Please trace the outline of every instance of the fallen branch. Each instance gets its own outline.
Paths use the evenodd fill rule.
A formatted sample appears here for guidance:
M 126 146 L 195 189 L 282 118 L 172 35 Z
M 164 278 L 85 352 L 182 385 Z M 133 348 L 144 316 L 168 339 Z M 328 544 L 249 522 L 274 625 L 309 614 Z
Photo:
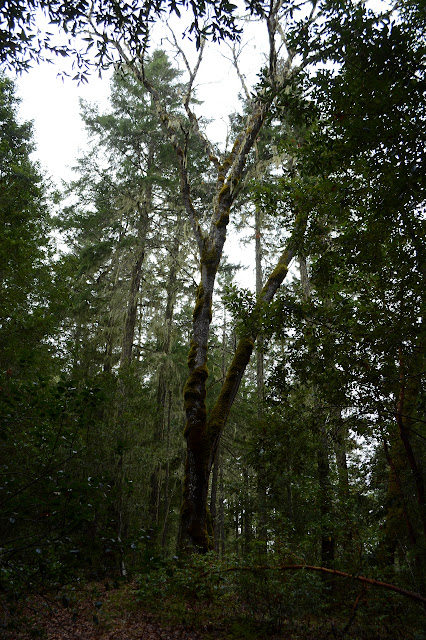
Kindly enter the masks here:
M 422 603 L 426 606 L 426 597 L 395 585 L 362 576 L 353 575 L 340 571 L 323 567 L 303 564 L 297 565 L 265 566 L 241 567 L 233 567 L 213 572 L 215 573 L 223 573 L 235 571 L 252 571 L 273 570 L 284 571 L 288 570 L 292 571 L 299 570 L 303 570 L 320 572 L 359 581 L 363 583 L 384 588 L 390 590 Z M 212 572 L 206 572 L 199 577 L 204 577 Z

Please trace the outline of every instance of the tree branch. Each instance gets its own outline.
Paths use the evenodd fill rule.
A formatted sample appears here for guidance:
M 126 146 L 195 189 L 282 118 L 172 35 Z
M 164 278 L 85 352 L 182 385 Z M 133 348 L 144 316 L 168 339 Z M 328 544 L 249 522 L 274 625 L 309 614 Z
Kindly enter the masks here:
M 316 572 L 320 572 L 362 582 L 362 583 L 387 589 L 426 605 L 426 597 L 420 594 L 416 593 L 395 585 L 377 580 L 350 574 L 341 571 L 318 566 L 300 564 L 298 565 L 283 565 L 275 567 L 269 566 L 239 567 L 232 567 L 220 570 L 205 572 L 199 577 L 204 577 L 212 573 L 224 573 L 236 571 L 251 572 L 268 570 L 285 571 L 292 571 L 303 570 Z
M 294 231 L 278 261 L 277 265 L 268 278 L 258 297 L 256 304 L 247 323 L 247 330 L 239 341 L 232 361 L 229 367 L 219 395 L 209 417 L 207 427 L 209 440 L 211 444 L 211 452 L 210 465 L 213 462 L 222 431 L 239 388 L 246 368 L 250 360 L 256 338 L 260 330 L 260 320 L 265 307 L 269 304 L 285 278 L 291 261 L 297 252 L 296 246 L 296 240 L 304 229 L 306 225 L 305 217 L 301 217 L 296 220 Z
M 191 68 L 185 53 L 179 44 L 173 31 L 170 27 L 169 29 L 172 35 L 175 46 L 182 58 L 189 74 L 189 80 L 186 95 L 183 103 L 191 124 L 195 132 L 202 144 L 208 157 L 218 171 L 219 169 L 219 161 L 215 154 L 212 144 L 202 132 L 200 128 L 198 119 L 195 114 L 189 106 L 194 82 L 201 63 L 204 50 L 205 42 L 204 38 L 201 42 L 197 61 L 193 70 Z

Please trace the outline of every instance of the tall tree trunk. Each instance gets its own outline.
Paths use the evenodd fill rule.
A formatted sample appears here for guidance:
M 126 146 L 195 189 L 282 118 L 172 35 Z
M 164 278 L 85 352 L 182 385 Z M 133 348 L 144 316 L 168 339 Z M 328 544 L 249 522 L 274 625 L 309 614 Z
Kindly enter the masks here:
M 215 542 L 215 551 L 218 551 L 218 538 L 216 534 L 217 526 L 217 504 L 218 482 L 219 478 L 220 458 L 220 445 L 217 450 L 213 467 L 212 476 L 211 486 L 210 503 L 210 512 Z
M 335 547 L 335 537 L 334 528 L 332 524 L 332 487 L 330 475 L 329 450 L 329 446 L 325 422 L 319 423 L 318 436 L 317 461 L 318 471 L 319 493 L 319 500 L 321 519 L 321 561 L 323 566 L 332 568 L 334 563 Z M 309 302 L 311 295 L 311 289 L 305 256 L 299 256 L 299 262 L 302 292 L 303 299 Z M 314 385 L 313 389 L 314 399 L 314 412 L 317 413 L 316 389 Z M 316 354 L 310 346 L 311 358 L 316 359 Z M 307 332 L 307 342 L 310 343 L 310 329 Z
M 132 358 L 133 345 L 136 323 L 138 299 L 142 270 L 142 266 L 145 254 L 145 242 L 139 247 L 137 256 L 132 268 L 130 286 L 123 338 L 120 365 L 122 367 L 130 365 Z
M 166 285 L 167 297 L 164 319 L 166 330 L 159 344 L 159 351 L 164 359 L 159 368 L 157 390 L 157 407 L 154 438 L 156 446 L 160 448 L 164 440 L 165 431 L 170 428 L 169 422 L 171 406 L 165 401 L 170 393 L 170 383 L 167 370 L 167 363 L 171 350 L 173 319 L 177 291 L 176 280 L 179 268 L 179 262 L 178 258 L 180 242 L 179 229 L 175 236 L 170 257 L 171 262 Z M 149 512 L 151 522 L 156 525 L 159 523 L 160 507 L 162 464 L 158 460 L 151 475 L 151 486 Z M 166 480 L 168 477 L 168 471 L 166 467 Z
M 257 417 L 261 430 L 261 435 L 259 443 L 260 453 L 265 450 L 264 438 L 266 437 L 264 419 L 264 412 L 263 408 L 264 398 L 264 369 L 263 338 L 260 334 L 257 339 L 256 364 Z M 267 515 L 266 498 L 267 494 L 266 487 L 265 469 L 262 455 L 259 455 L 258 474 L 258 500 L 259 522 L 258 540 L 262 547 L 262 554 L 266 556 L 267 550 Z M 261 214 L 260 207 L 256 201 L 255 208 L 255 260 L 256 294 L 258 299 L 262 291 L 263 276 L 262 271 Z
M 209 232 L 203 230 L 192 199 L 188 170 L 189 130 L 176 124 L 176 118 L 172 118 L 163 106 L 160 95 L 145 73 L 144 67 L 135 67 L 129 59 L 129 65 L 152 97 L 160 120 L 176 153 L 179 165 L 182 199 L 199 250 L 200 278 L 193 314 L 192 337 L 188 360 L 189 376 L 184 389 L 186 420 L 184 435 L 187 446 L 181 515 L 179 544 L 181 549 L 204 552 L 213 547 L 213 531 L 207 505 L 208 498 L 209 478 L 221 434 L 247 365 L 259 330 L 256 319 L 264 305 L 268 305 L 287 273 L 294 247 L 287 248 L 261 292 L 252 322 L 245 336 L 241 339 L 216 403 L 208 418 L 205 404 L 209 334 L 212 317 L 212 301 L 215 282 L 225 242 L 230 211 L 245 173 L 247 160 L 276 95 L 291 75 L 292 53 L 278 73 L 276 66 L 275 35 L 278 21 L 270 19 L 266 22 L 270 37 L 270 53 L 273 91 L 263 90 L 257 100 L 253 100 L 246 126 L 236 138 L 233 148 L 222 163 L 215 155 L 213 148 L 201 132 L 197 118 L 190 108 L 191 92 L 203 51 L 203 43 L 193 72 L 184 58 L 190 76 L 184 104 L 192 129 L 199 138 L 216 172 L 217 180 Z M 281 5 L 272 3 L 270 13 L 274 18 Z M 120 50 L 125 60 L 126 53 Z
M 339 533 L 339 542 L 344 553 L 351 553 L 352 542 L 355 536 L 355 525 L 352 511 L 348 470 L 347 457 L 347 449 L 348 431 L 347 426 L 342 416 L 341 408 L 337 407 L 333 412 L 333 417 L 336 422 L 334 430 L 335 434 L 333 438 L 334 450 L 338 475 L 338 489 L 337 491 L 339 503 L 339 511 L 342 522 Z
M 136 322 L 137 318 L 138 298 L 142 273 L 142 268 L 145 256 L 146 241 L 149 222 L 149 214 L 152 204 L 152 187 L 148 185 L 145 192 L 143 202 L 138 204 L 139 214 L 138 245 L 136 251 L 136 257 L 132 268 L 125 323 L 120 362 L 120 367 L 125 367 L 131 364 Z M 148 159 L 147 171 L 151 169 L 153 152 L 151 150 L 151 163 Z
M 334 564 L 335 546 L 335 538 L 334 527 L 332 523 L 332 485 L 330 476 L 329 453 L 329 448 L 325 425 L 320 425 L 319 444 L 317 451 L 317 456 L 318 472 L 321 521 L 321 565 L 324 567 L 333 568 Z
M 223 469 L 223 465 L 220 465 L 219 474 L 219 496 L 218 519 L 218 527 L 217 546 L 223 559 L 225 555 L 225 503 L 224 488 Z M 220 451 L 220 448 L 217 449 Z
M 164 502 L 163 519 L 161 541 L 163 549 L 166 548 L 167 538 L 167 526 L 170 504 L 170 464 L 168 456 L 169 456 L 170 442 L 171 417 L 172 401 L 172 394 L 169 389 L 168 396 L 168 406 L 166 432 L 166 464 L 164 486 Z

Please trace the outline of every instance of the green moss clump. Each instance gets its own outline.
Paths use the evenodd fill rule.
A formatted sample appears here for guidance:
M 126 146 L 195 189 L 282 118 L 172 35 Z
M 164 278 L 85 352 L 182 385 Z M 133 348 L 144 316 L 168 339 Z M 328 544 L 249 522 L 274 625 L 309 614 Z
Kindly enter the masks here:
M 197 318 L 201 311 L 204 301 L 204 296 L 205 294 L 203 285 L 200 283 L 197 290 L 197 294 L 195 307 L 193 313 L 193 317 L 194 321 Z
M 223 164 L 219 166 L 219 171 L 222 173 L 226 173 L 229 168 L 231 165 L 231 160 L 229 155 L 228 157 L 224 162 Z M 233 150 L 234 152 L 234 149 Z
M 190 350 L 188 355 L 187 364 L 188 362 L 188 367 L 191 371 L 195 366 L 195 361 L 197 350 L 197 345 L 193 339 L 191 341 Z
M 228 206 L 223 212 L 220 217 L 218 221 L 216 222 L 216 226 L 217 228 L 221 228 L 226 227 L 229 222 L 229 219 L 230 209 Z
M 206 267 L 208 269 L 216 269 L 217 265 L 217 254 L 216 250 L 214 246 L 208 247 L 204 246 L 202 251 L 201 260 L 201 265 Z
M 206 394 L 204 384 L 208 377 L 208 369 L 206 364 L 201 365 L 201 366 L 194 368 L 189 377 L 184 388 L 184 397 L 185 401 L 187 400 L 200 399 L 204 399 Z M 201 386 L 202 391 L 198 390 Z
M 221 189 L 218 195 L 218 199 L 219 205 L 225 196 L 230 190 L 230 185 L 228 184 L 224 184 Z
M 288 266 L 285 264 L 278 264 L 271 275 L 271 279 L 276 280 L 280 279 L 281 281 L 286 277 L 288 270 Z

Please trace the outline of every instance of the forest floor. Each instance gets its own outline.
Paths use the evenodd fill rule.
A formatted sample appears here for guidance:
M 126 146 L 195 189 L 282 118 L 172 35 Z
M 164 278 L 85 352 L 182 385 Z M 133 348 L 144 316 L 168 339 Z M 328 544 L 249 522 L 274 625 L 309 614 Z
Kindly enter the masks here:
M 152 611 L 147 602 L 142 603 L 138 593 L 138 586 L 134 583 L 105 583 L 90 583 L 82 587 L 66 589 L 56 594 L 46 593 L 30 596 L 16 603 L 0 598 L 0 639 L 5 640 L 89 640 L 322 640 L 338 638 L 349 640 L 425 640 L 426 636 L 413 631 L 401 617 L 393 618 L 393 626 L 385 624 L 373 630 L 366 620 L 362 623 L 352 615 L 340 617 L 324 615 L 316 619 L 309 616 L 281 621 L 278 629 L 259 621 L 250 620 L 235 608 L 228 607 L 227 611 L 211 608 L 200 600 L 198 604 L 188 603 L 177 613 L 165 598 L 159 597 Z
M 234 640 L 247 637 L 246 633 L 239 634 L 237 629 L 230 629 L 228 625 L 222 626 L 217 618 L 211 623 L 202 623 L 193 607 L 188 612 L 188 620 L 177 621 L 175 615 L 169 623 L 170 616 L 166 611 L 154 614 L 141 605 L 137 596 L 137 586 L 133 584 L 122 586 L 118 589 L 103 583 L 92 583 L 70 598 L 62 594 L 55 596 L 45 594 L 28 597 L 23 605 L 9 607 L 3 604 L 0 621 L 0 637 L 4 640 L 33 640 L 37 638 L 45 640 L 216 640 L 228 638 Z M 265 638 L 278 639 L 284 636 L 269 633 L 265 635 L 259 630 L 249 634 L 252 639 Z

